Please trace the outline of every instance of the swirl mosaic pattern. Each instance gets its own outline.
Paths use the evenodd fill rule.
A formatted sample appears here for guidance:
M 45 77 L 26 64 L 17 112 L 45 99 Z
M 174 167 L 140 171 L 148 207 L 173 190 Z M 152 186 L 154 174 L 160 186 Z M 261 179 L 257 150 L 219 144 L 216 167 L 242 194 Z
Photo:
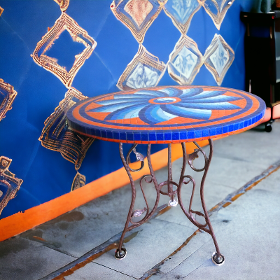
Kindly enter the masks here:
M 264 102 L 256 96 L 241 91 L 217 87 L 204 87 L 178 86 L 176 87 L 162 87 L 137 90 L 119 93 L 108 94 L 88 99 L 78 103 L 70 109 L 67 114 L 68 121 L 70 128 L 83 134 L 110 141 L 133 143 L 164 143 L 188 141 L 192 141 L 195 139 L 206 139 L 228 134 L 234 131 L 247 129 L 262 119 L 266 108 Z

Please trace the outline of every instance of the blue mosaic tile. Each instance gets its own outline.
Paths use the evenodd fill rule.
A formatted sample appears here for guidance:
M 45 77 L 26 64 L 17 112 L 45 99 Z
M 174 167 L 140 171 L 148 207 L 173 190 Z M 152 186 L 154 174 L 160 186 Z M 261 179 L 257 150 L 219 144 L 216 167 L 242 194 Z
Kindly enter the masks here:
M 164 140 L 171 140 L 171 133 L 164 133 Z
M 248 121 L 248 126 L 252 124 L 252 120 L 250 118 Z
M 149 138 L 147 133 L 141 133 L 141 141 L 148 141 Z
M 125 132 L 121 132 L 120 135 L 120 140 L 127 140 L 126 137 L 126 133 Z
M 228 133 L 229 131 L 229 126 L 223 126 L 223 133 Z
M 127 133 L 127 140 L 132 141 L 134 141 L 134 134 L 132 133 Z
M 209 135 L 209 129 L 206 129 L 202 130 L 202 137 L 208 137 Z
M 119 132 L 113 132 L 113 137 L 114 139 L 119 140 L 120 139 L 120 135 Z
M 202 136 L 202 131 L 200 130 L 195 130 L 194 133 L 194 137 L 197 138 L 201 138 Z
M 222 133 L 222 127 L 217 127 L 216 129 L 216 133 L 217 135 L 221 135 Z
M 214 128 L 210 128 L 210 136 L 212 136 L 216 135 L 216 129 Z
M 188 131 L 188 139 L 194 139 L 195 137 L 194 131 Z
M 106 132 L 107 131 L 103 130 L 101 132 L 101 137 L 106 138 L 107 136 Z
M 172 140 L 179 140 L 179 132 L 172 132 Z
M 187 132 L 185 131 L 181 132 L 180 133 L 180 140 L 186 140 L 187 138 Z
M 150 133 L 149 136 L 149 141 L 156 141 L 157 139 L 156 138 L 156 134 L 154 133 Z
M 109 139 L 113 139 L 113 135 L 112 131 L 107 131 L 107 138 Z
M 141 141 L 141 134 L 139 133 L 134 133 L 134 141 Z
M 157 141 L 163 141 L 164 139 L 163 133 L 157 133 L 156 138 L 157 136 Z

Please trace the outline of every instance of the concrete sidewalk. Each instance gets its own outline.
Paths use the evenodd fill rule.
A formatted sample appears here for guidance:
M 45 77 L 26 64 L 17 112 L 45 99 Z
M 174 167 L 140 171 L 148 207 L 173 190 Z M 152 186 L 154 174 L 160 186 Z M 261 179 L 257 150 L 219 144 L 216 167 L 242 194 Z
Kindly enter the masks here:
M 280 153 L 280 122 L 276 121 L 270 134 L 259 129 L 251 130 L 241 134 L 228 137 L 214 142 L 214 154 L 205 185 L 205 196 L 207 209 L 215 208 L 209 211 L 210 217 L 221 252 L 226 258 L 223 266 L 215 266 L 211 260 L 211 255 L 216 250 L 209 234 L 198 231 L 186 217 L 179 207 L 161 207 L 153 219 L 128 233 L 125 240 L 125 246 L 128 252 L 126 258 L 121 261 L 114 259 L 114 252 L 125 222 L 130 203 L 131 195 L 130 186 L 125 186 L 42 225 L 13 238 L 0 243 L 0 280 L 59 279 L 73 280 L 88 279 L 198 279 L 280 279 Z M 180 173 L 182 160 L 178 159 L 173 165 L 173 175 L 175 182 Z M 156 192 L 148 184 L 144 188 L 151 206 Z M 144 202 L 138 187 L 135 209 L 143 208 Z M 167 177 L 167 170 L 163 169 L 155 173 L 159 181 L 165 181 Z M 187 207 L 191 188 L 186 186 L 182 194 Z M 196 192 L 193 209 L 200 211 L 199 196 Z M 195 174 L 188 169 L 187 173 L 199 181 L 201 174 Z M 162 197 L 159 205 L 168 203 L 168 198 Z M 199 166 L 201 159 L 196 159 L 195 164 Z

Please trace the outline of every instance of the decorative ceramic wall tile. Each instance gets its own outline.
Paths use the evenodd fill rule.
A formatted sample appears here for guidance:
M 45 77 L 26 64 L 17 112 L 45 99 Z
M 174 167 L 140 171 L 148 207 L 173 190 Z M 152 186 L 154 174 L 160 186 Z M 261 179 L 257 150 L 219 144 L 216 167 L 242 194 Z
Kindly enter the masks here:
M 10 163 L 11 165 L 12 160 L 6 157 L 2 156 L 0 156 L 0 216 L 2 211 L 9 201 L 14 198 L 20 187 L 23 181 L 24 180 L 16 178 L 14 174 L 9 171 Z
M 59 104 L 54 113 L 51 114 L 44 123 L 45 125 L 43 130 L 39 139 L 44 147 L 55 151 L 59 151 L 64 158 L 74 164 L 77 171 L 80 167 L 88 149 L 94 140 L 93 138 L 89 138 L 74 132 L 68 129 L 66 121 L 66 111 L 70 108 L 78 101 L 87 98 L 74 88 L 70 88 L 65 95 L 65 97 Z
M 199 71 L 204 62 L 202 54 L 201 54 L 195 41 L 183 34 L 175 46 L 175 47 L 172 53 L 170 54 L 168 64 L 168 72 L 171 78 L 177 82 L 182 85 L 191 84 L 193 81 L 196 75 Z
M 14 89 L 14 87 L 9 84 L 4 82 L 3 79 L 0 79 L 0 121 L 4 118 L 7 111 L 11 109 L 12 109 L 12 104 L 17 94 L 17 93 Z
M 4 10 L 0 5 L 0 16 L 1 16 Z
M 62 12 L 66 11 L 69 5 L 69 1 L 71 0 L 54 0 L 58 5 L 59 3 L 60 8 Z
M 82 28 L 69 16 L 65 13 L 62 13 L 58 20 L 56 21 L 54 26 L 43 36 L 41 41 L 38 42 L 32 56 L 35 62 L 58 77 L 65 85 L 68 88 L 70 88 L 74 78 L 78 71 L 84 63 L 85 61 L 92 53 L 97 44 L 95 40 L 88 35 L 87 31 Z M 60 35 L 64 30 L 67 30 L 75 42 L 81 43 L 86 47 L 82 53 L 75 55 L 75 61 L 71 69 L 68 72 L 65 67 L 62 66 L 57 63 L 57 59 L 45 55 L 48 49 L 50 49 L 56 39 L 58 39 Z
M 199 1 L 195 0 L 170 0 L 165 4 L 164 9 L 165 13 L 171 18 L 173 23 L 183 35 L 185 35 L 190 25 L 190 23 L 195 13 L 200 9 L 201 5 Z
M 218 85 L 221 85 L 222 82 L 226 73 L 233 62 L 235 56 L 234 52 L 231 47 L 227 44 L 221 35 L 215 34 L 215 35 L 210 45 L 206 50 L 204 57 L 205 61 L 205 63 L 204 63 L 206 67 L 211 73 L 215 79 Z
M 143 45 L 140 45 L 137 53 L 133 59 L 129 64 L 119 79 L 117 85 L 121 90 L 125 90 L 132 89 L 148 87 L 153 87 L 157 85 L 165 71 L 165 65 L 162 61 L 161 63 L 158 58 L 147 51 Z
M 213 21 L 217 29 L 220 29 L 220 27 L 227 12 L 227 11 L 231 6 L 235 0 L 205 0 L 202 5 L 203 5 L 207 13 L 209 14 Z
M 110 6 L 112 11 L 118 20 L 120 20 L 132 33 L 135 38 L 139 43 L 143 43 L 146 32 L 158 15 L 162 9 L 164 2 L 159 1 L 155 0 L 114 0 Z
M 76 173 L 78 174 L 76 174 L 72 183 L 71 190 L 72 191 L 82 187 L 86 184 L 86 177 L 78 172 Z

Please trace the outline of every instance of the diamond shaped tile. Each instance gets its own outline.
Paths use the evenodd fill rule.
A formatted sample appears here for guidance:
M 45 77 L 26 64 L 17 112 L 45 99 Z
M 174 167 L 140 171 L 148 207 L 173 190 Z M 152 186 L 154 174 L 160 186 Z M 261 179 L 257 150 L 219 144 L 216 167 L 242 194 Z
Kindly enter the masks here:
M 69 1 L 71 0 L 54 0 L 60 7 L 60 8 L 62 12 L 66 11 L 69 5 Z
M 77 172 L 72 183 L 71 190 L 72 191 L 73 191 L 84 186 L 86 183 L 86 177 L 80 173 L 78 172 Z
M 173 23 L 183 35 L 185 35 L 190 25 L 190 23 L 195 13 L 200 9 L 201 5 L 199 1 L 197 0 L 170 0 L 165 4 L 164 9 L 165 13 L 171 18 Z
M 14 174 L 9 171 L 9 167 L 12 161 L 12 160 L 6 157 L 2 156 L 0 156 L 0 216 L 2 211 L 9 201 L 14 198 L 20 187 L 23 181 L 24 180 L 16 178 Z
M 3 79 L 0 79 L 0 122 L 5 116 L 7 111 L 12 109 L 12 104 L 17 94 L 17 93 L 14 89 L 14 87 L 9 84 L 4 82 Z
M 194 41 L 186 35 L 182 35 L 178 42 L 177 42 L 173 51 L 169 56 L 168 67 L 168 72 L 172 79 L 173 79 L 177 82 L 182 85 L 191 84 L 203 64 L 203 57 L 199 50 L 197 45 L 195 41 Z
M 231 47 L 227 44 L 221 35 L 215 34 L 214 38 L 209 46 L 206 50 L 204 57 L 205 61 L 204 63 L 206 67 L 211 73 L 215 79 L 218 85 L 221 85 L 222 82 L 226 73 L 233 62 L 235 56 L 234 52 Z
M 143 43 L 145 35 L 148 29 L 156 18 L 162 9 L 163 3 L 159 1 L 155 0 L 114 0 L 111 5 L 111 9 L 115 16 L 119 20 L 130 30 L 135 38 L 139 43 Z
M 66 114 L 67 110 L 71 108 L 78 101 L 85 99 L 86 97 L 77 90 L 72 88 L 67 91 L 64 98 L 59 104 L 59 105 L 52 114 L 48 117 L 44 123 L 44 127 L 39 139 L 44 147 L 51 150 L 59 151 L 64 158 L 74 164 L 77 171 L 80 167 L 88 149 L 92 143 L 93 143 L 94 139 L 79 134 L 69 130 L 66 121 Z
M 133 59 L 129 64 L 119 79 L 117 85 L 121 90 L 125 90 L 132 89 L 148 87 L 153 87 L 157 85 L 165 71 L 165 65 L 162 61 L 161 63 L 158 58 L 147 51 L 143 45 L 140 45 L 137 53 Z
M 231 6 L 235 0 L 203 0 L 202 4 L 204 7 L 206 12 L 209 14 L 213 21 L 217 29 L 219 30 L 227 11 Z
M 87 31 L 82 28 L 69 16 L 65 13 L 62 13 L 58 20 L 56 21 L 54 26 L 43 36 L 41 41 L 38 42 L 36 47 L 32 55 L 35 62 L 58 77 L 65 85 L 68 88 L 70 88 L 74 78 L 78 71 L 84 63 L 85 61 L 92 53 L 97 44 L 95 40 L 88 35 Z M 62 66 L 57 63 L 57 59 L 50 57 L 45 54 L 59 37 L 64 30 L 67 30 L 73 39 L 75 41 L 83 44 L 85 46 L 85 50 L 75 56 L 75 61 L 71 69 L 68 71 Z

